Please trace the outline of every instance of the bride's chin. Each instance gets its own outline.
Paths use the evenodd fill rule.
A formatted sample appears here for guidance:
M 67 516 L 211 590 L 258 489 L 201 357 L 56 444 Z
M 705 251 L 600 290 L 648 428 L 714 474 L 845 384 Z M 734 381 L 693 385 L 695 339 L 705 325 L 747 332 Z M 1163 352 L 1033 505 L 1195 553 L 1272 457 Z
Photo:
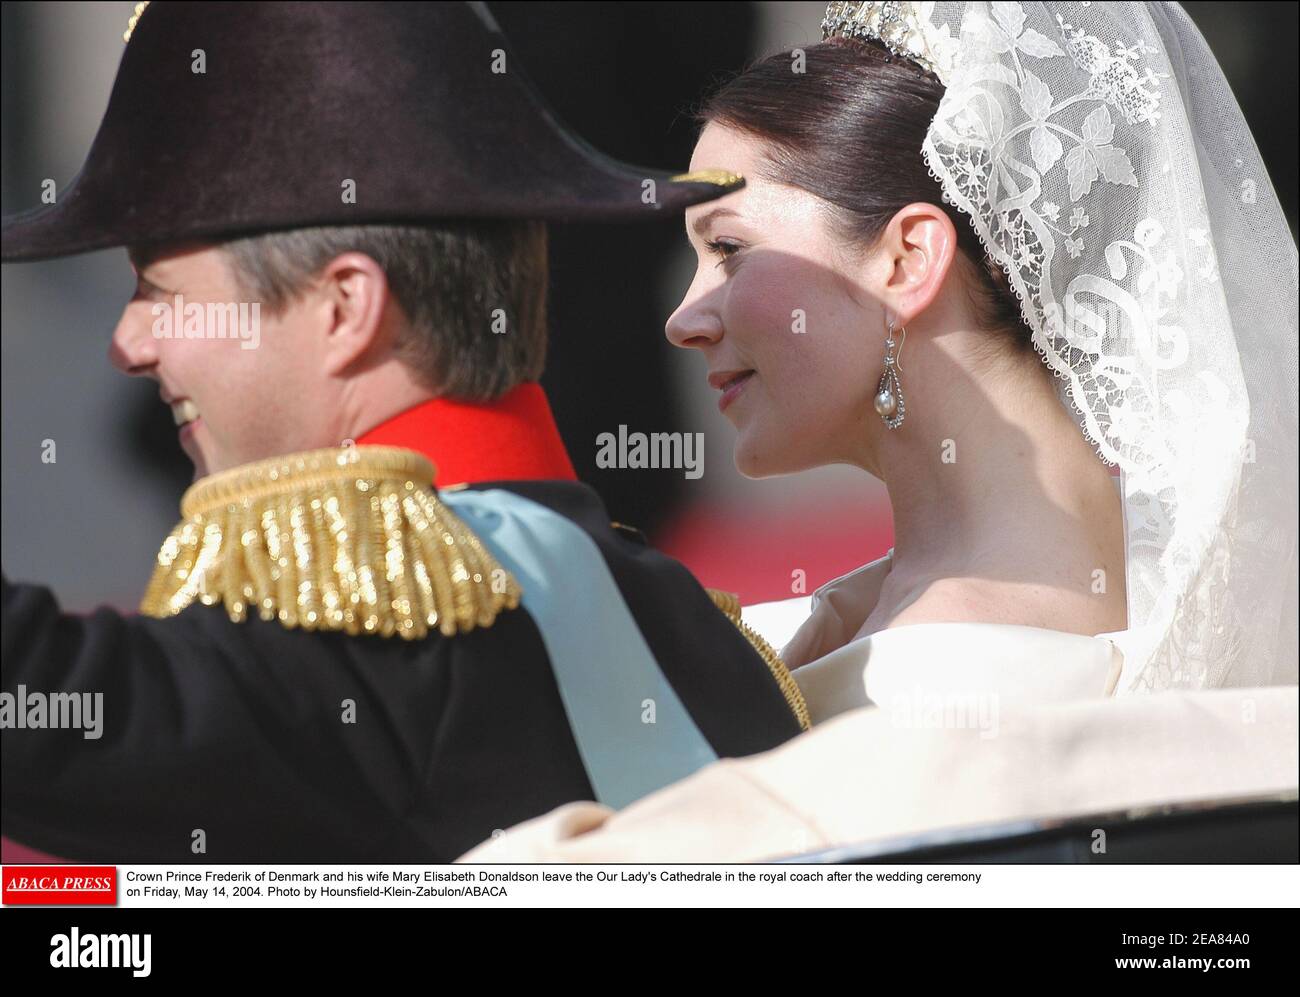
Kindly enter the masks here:
M 759 479 L 792 473 L 791 462 L 785 459 L 779 448 L 748 439 L 742 434 L 736 441 L 733 458 L 737 470 L 746 478 Z
M 783 432 L 763 434 L 754 432 L 751 426 L 749 432 L 742 431 L 736 439 L 733 451 L 733 461 L 739 473 L 749 479 L 761 479 L 795 474 L 839 462 L 826 448 L 826 441 L 815 436 L 793 436 Z
M 755 478 L 764 476 L 756 468 L 753 449 L 746 445 L 745 434 L 741 433 L 735 440 L 733 451 L 733 461 L 736 468 L 741 475 L 748 478 Z

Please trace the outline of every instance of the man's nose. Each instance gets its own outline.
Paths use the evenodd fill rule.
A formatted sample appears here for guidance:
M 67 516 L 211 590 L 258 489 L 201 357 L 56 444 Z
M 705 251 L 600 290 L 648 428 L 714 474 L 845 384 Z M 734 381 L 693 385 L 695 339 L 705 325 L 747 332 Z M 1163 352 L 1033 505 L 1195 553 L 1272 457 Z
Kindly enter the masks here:
M 109 352 L 109 359 L 113 366 L 123 373 L 135 376 L 150 375 L 158 363 L 157 339 L 153 335 L 152 317 L 146 302 L 132 302 L 125 307 L 112 336 Z

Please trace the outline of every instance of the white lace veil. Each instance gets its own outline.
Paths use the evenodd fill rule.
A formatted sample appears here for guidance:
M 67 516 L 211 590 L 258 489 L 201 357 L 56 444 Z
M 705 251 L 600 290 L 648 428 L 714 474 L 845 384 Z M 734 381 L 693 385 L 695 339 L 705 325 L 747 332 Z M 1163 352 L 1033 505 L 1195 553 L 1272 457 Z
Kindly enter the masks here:
M 1117 692 L 1297 682 L 1297 249 L 1240 107 L 1199 31 L 1177 3 L 979 3 L 831 3 L 824 29 L 876 38 L 935 72 L 947 88 L 921 150 L 946 199 L 968 215 L 984 247 L 1007 271 L 1042 357 L 1057 375 L 1060 394 L 1103 460 L 1120 468 L 1124 499 L 1129 629 L 1121 636 L 1126 662 Z

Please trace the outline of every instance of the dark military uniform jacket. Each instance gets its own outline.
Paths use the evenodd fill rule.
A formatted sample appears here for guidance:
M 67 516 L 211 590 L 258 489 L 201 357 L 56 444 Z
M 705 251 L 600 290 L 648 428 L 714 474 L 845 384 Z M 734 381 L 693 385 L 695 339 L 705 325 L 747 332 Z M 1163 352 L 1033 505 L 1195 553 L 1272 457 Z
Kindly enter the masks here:
M 393 473 L 345 465 L 341 491 L 308 464 L 309 487 L 279 481 L 220 495 L 221 505 L 183 521 L 165 545 L 141 615 L 68 615 L 45 588 L 3 582 L 3 692 L 12 699 L 3 739 L 3 834 L 22 844 L 76 860 L 129 862 L 446 862 L 500 830 L 572 800 L 600 799 L 620 805 L 720 756 L 741 756 L 778 746 L 806 725 L 806 711 L 779 658 L 741 631 L 734 603 L 724 608 L 682 567 L 611 521 L 594 491 L 573 480 L 478 482 L 439 494 L 411 480 L 409 462 Z M 102 694 L 99 734 L 50 727 L 57 693 Z M 624 691 L 622 669 L 646 672 Z

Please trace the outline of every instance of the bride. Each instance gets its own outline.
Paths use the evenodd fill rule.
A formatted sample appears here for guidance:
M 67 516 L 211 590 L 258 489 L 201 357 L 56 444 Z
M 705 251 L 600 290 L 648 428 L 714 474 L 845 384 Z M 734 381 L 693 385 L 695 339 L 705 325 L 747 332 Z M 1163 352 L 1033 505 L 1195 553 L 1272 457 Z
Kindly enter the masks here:
M 826 822 L 874 777 L 842 754 L 851 723 L 880 734 L 882 712 L 911 700 L 971 694 L 1014 709 L 1131 698 L 1134 693 L 1296 683 L 1296 247 L 1250 133 L 1209 47 L 1177 4 L 830 3 L 820 44 L 760 60 L 705 102 L 692 167 L 743 174 L 745 189 L 687 213 L 697 272 L 665 330 L 674 345 L 699 351 L 736 435 L 735 458 L 741 472 L 757 478 L 833 463 L 850 463 L 886 483 L 895 525 L 889 554 L 821 587 L 790 640 L 780 630 L 803 600 L 747 608 L 745 619 L 775 641 L 807 703 L 814 729 L 764 757 L 712 766 L 750 766 L 775 797 L 784 755 L 829 768 L 815 820 Z M 511 854 L 603 857 L 596 833 L 613 812 L 577 803 L 481 847 L 470 858 L 503 858 Z M 672 837 L 707 808 L 711 820 L 728 824 L 724 777 L 708 770 L 646 799 L 642 831 Z M 583 834 L 583 851 L 529 852 L 538 840 Z M 812 745 L 834 728 L 839 756 Z M 931 812 L 929 819 L 956 824 L 970 815 Z M 635 828 L 637 803 L 612 823 Z M 1147 794 L 1188 789 L 1152 782 Z M 643 858 L 659 857 L 643 835 Z
M 686 227 L 698 261 L 694 280 L 666 328 L 672 343 L 702 353 L 725 415 L 737 427 L 736 463 L 750 477 L 790 473 L 828 463 L 852 463 L 887 484 L 896 536 L 891 555 L 818 591 L 816 611 L 782 655 L 801 686 L 826 684 L 816 660 L 847 644 L 899 627 L 936 623 L 991 624 L 1000 630 L 945 629 L 955 655 L 973 639 L 1017 642 L 1019 626 L 1088 636 L 1126 629 L 1123 512 L 1115 481 L 1060 400 L 1005 275 L 986 255 L 966 218 L 946 203 L 917 150 L 945 92 L 938 79 L 885 49 L 840 37 L 808 51 L 805 74 L 794 76 L 784 55 L 765 60 L 731 82 L 706 104 L 692 170 L 716 164 L 746 177 L 745 190 L 689 213 Z M 762 632 L 767 615 L 760 606 L 745 615 Z M 909 646 L 895 642 L 891 653 L 909 655 Z M 805 331 L 791 332 L 797 314 Z

